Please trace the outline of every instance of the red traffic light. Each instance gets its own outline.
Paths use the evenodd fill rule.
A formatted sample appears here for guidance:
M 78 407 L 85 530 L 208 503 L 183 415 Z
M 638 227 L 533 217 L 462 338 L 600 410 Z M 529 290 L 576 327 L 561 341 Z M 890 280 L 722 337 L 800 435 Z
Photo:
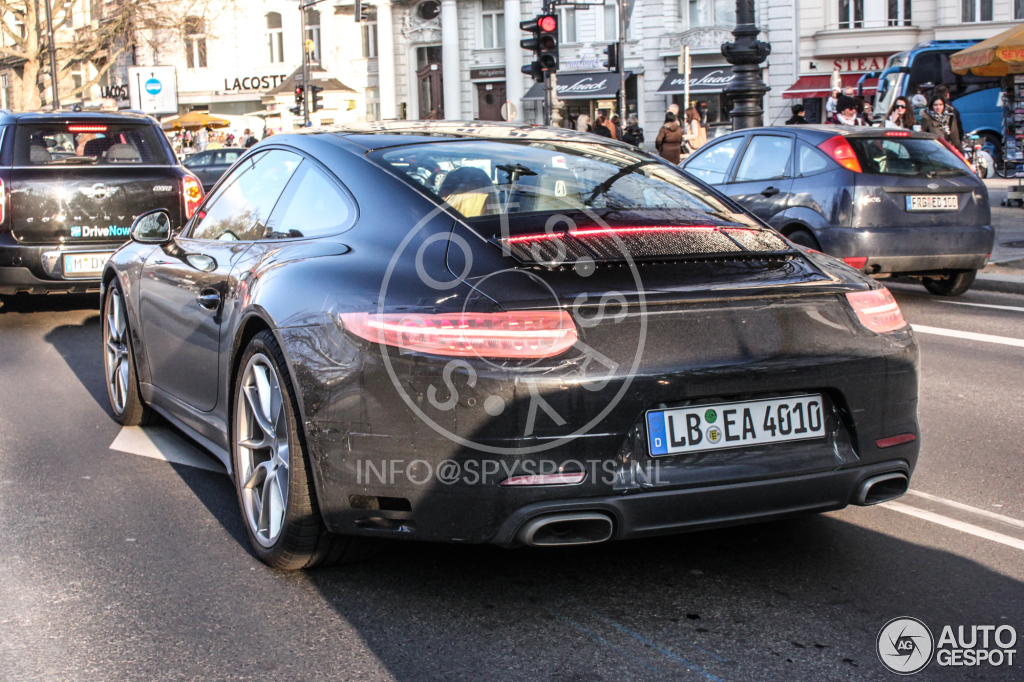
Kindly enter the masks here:
M 538 21 L 540 29 L 544 32 L 555 32 L 557 29 L 557 21 L 555 17 L 550 15 L 540 17 L 539 22 Z

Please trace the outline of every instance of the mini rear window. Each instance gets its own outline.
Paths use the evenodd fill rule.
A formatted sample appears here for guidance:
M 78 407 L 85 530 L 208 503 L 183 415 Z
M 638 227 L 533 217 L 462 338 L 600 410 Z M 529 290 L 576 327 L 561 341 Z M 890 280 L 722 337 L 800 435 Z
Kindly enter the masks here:
M 116 125 L 81 123 L 56 123 L 52 124 L 18 124 L 15 145 L 15 166 L 123 165 L 166 165 L 168 161 L 164 148 L 157 136 L 161 134 L 153 125 Z
M 881 175 L 934 177 L 966 174 L 967 169 L 963 162 L 937 140 L 894 137 L 867 138 L 850 136 L 847 140 L 856 152 L 864 173 Z

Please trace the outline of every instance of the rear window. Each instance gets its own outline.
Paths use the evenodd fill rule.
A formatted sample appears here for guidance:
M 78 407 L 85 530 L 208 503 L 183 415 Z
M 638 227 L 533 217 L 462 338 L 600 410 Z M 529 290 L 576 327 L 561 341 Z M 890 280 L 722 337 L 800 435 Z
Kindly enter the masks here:
M 727 215 L 734 220 L 738 217 L 717 198 L 680 173 L 647 156 L 615 147 L 575 142 L 466 140 L 412 145 L 378 151 L 371 154 L 372 160 L 391 169 L 408 182 L 447 202 L 467 219 L 505 214 L 548 213 L 575 210 L 625 209 L 678 209 Z
M 960 175 L 966 173 L 967 169 L 962 161 L 937 140 L 889 137 L 872 138 L 852 137 L 846 137 L 858 156 L 863 172 L 870 174 L 905 176 L 923 175 L 929 177 Z
M 51 124 L 22 124 L 17 126 L 14 164 L 20 166 L 113 165 L 164 165 L 169 162 L 158 137 L 161 133 L 152 125 L 115 125 L 80 123 L 55 123 Z

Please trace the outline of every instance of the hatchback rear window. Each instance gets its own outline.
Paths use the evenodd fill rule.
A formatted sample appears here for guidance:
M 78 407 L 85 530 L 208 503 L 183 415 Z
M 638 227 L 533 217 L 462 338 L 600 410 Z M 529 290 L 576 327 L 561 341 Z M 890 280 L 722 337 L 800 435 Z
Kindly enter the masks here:
M 15 166 L 117 165 L 166 165 L 168 161 L 164 148 L 157 136 L 161 134 L 153 125 L 116 125 L 81 123 L 56 123 L 52 124 L 18 124 L 15 142 Z
M 963 162 L 937 140 L 890 137 L 868 138 L 850 136 L 846 138 L 857 154 L 863 173 L 885 175 L 909 176 L 923 175 L 929 177 L 960 175 L 966 173 L 967 169 Z

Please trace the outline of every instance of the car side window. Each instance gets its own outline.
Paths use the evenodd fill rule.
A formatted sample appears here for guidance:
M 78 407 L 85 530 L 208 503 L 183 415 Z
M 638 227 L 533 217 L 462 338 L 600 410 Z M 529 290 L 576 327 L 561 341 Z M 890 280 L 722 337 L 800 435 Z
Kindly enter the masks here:
M 271 216 L 264 239 L 281 239 L 322 236 L 339 233 L 351 227 L 356 214 L 355 204 L 341 188 L 321 170 L 310 162 L 302 165 L 292 178 Z
M 240 156 L 240 152 L 236 151 L 218 151 L 213 164 L 220 165 L 230 165 L 236 162 Z
M 793 138 L 788 136 L 762 135 L 754 135 L 748 145 L 736 174 L 734 182 L 744 182 L 775 179 L 787 177 L 787 171 L 793 147 Z
M 720 184 L 724 182 L 729 168 L 738 149 L 742 142 L 742 136 L 725 140 L 707 149 L 700 152 L 689 160 L 684 167 L 685 171 L 711 185 Z
M 802 177 L 812 176 L 832 169 L 836 166 L 826 155 L 819 150 L 802 141 L 798 143 L 797 164 L 797 174 Z
M 247 163 L 233 173 L 210 203 L 201 207 L 202 215 L 190 234 L 194 239 L 245 241 L 261 239 L 266 231 L 266 224 L 277 201 L 288 182 L 302 161 L 302 157 L 297 154 L 282 150 L 271 150 L 257 159 L 254 164 Z
M 186 167 L 197 167 L 210 165 L 213 157 L 212 153 L 202 152 L 188 158 L 183 162 Z

